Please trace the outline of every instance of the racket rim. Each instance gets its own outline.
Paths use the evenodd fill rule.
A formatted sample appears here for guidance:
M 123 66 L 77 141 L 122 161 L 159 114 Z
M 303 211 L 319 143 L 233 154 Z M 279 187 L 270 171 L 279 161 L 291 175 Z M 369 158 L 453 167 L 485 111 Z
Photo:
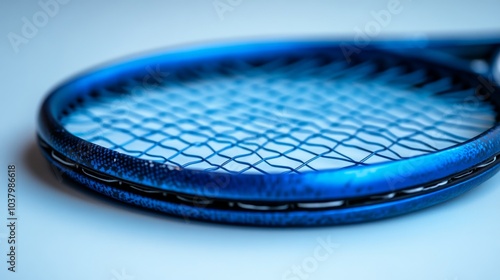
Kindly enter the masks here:
M 339 225 L 373 221 L 397 216 L 431 207 L 456 197 L 470 190 L 493 176 L 499 170 L 499 165 L 494 165 L 489 169 L 477 176 L 472 177 L 448 188 L 444 188 L 431 192 L 398 200 L 394 200 L 383 203 L 363 205 L 355 207 L 338 209 L 334 208 L 311 211 L 304 209 L 298 209 L 291 211 L 270 211 L 242 209 L 238 210 L 231 209 L 209 208 L 199 205 L 180 204 L 148 197 L 122 189 L 118 189 L 93 179 L 84 177 L 74 172 L 65 173 L 64 168 L 49 160 L 49 164 L 53 165 L 58 171 L 53 172 L 63 172 L 61 179 L 68 178 L 79 186 L 84 186 L 100 194 L 122 202 L 150 210 L 163 212 L 188 221 L 193 220 L 252 226 L 284 226 L 288 227 L 319 226 Z
M 255 205 L 269 205 L 274 206 L 286 203 L 291 204 L 317 203 L 322 204 L 336 202 L 340 200 L 330 200 L 326 199 L 311 201 L 306 200 L 286 201 L 260 201 L 244 199 L 238 200 L 234 200 L 217 197 L 209 197 L 192 195 L 163 189 L 159 189 L 139 184 L 114 177 L 110 177 L 103 173 L 90 169 L 68 159 L 54 151 L 43 140 L 39 139 L 39 145 L 42 151 L 51 164 L 61 169 L 65 169 L 85 177 L 108 184 L 112 188 L 128 191 L 136 192 L 141 195 L 150 194 L 160 194 L 172 196 L 184 196 L 186 201 L 201 199 L 215 200 L 221 202 L 245 203 Z M 500 160 L 500 153 L 469 170 L 465 171 L 443 180 L 438 180 L 425 185 L 402 190 L 394 190 L 390 192 L 378 194 L 374 196 L 356 197 L 346 197 L 341 199 L 344 203 L 332 206 L 304 207 L 299 206 L 295 207 L 308 209 L 338 208 L 365 206 L 371 204 L 376 204 L 410 198 L 410 197 L 417 196 L 447 188 L 465 181 L 472 180 L 483 173 L 493 169 Z
M 452 153 L 470 153 L 470 151 L 480 150 L 488 145 L 493 146 L 485 150 L 499 150 L 500 142 L 494 139 L 500 134 L 500 127 L 497 119 L 494 126 L 474 137 L 464 142 L 435 152 L 406 159 L 385 162 L 363 166 L 354 166 L 316 171 L 304 172 L 300 174 L 281 174 L 277 173 L 265 174 L 223 174 L 230 177 L 234 181 L 248 180 L 254 182 L 259 178 L 273 178 L 272 182 L 288 177 L 287 183 L 298 178 L 306 178 L 310 185 L 316 182 L 315 188 L 316 192 L 318 184 L 323 185 L 323 189 L 329 188 L 338 190 L 346 187 L 356 188 L 357 184 L 352 187 L 348 180 L 344 180 L 343 186 L 336 187 L 331 185 L 331 182 L 324 182 L 325 178 L 317 178 L 322 176 L 329 177 L 338 177 L 351 172 L 355 173 L 360 171 L 373 172 L 380 168 L 391 169 L 397 169 L 404 165 L 408 166 L 409 161 L 420 161 L 433 162 L 432 158 L 439 157 L 448 159 L 453 158 Z M 91 71 L 73 78 L 54 89 L 44 101 L 40 110 L 38 134 L 48 145 L 62 154 L 67 155 L 76 162 L 82 162 L 92 169 L 100 169 L 87 163 L 93 158 L 79 158 L 73 153 L 64 150 L 56 143 L 58 137 L 64 136 L 66 140 L 86 149 L 103 153 L 107 153 L 112 157 L 117 159 L 117 163 L 128 161 L 137 161 L 139 165 L 148 165 L 152 162 L 107 149 L 96 144 L 86 141 L 67 131 L 57 119 L 54 113 L 56 104 L 53 99 L 64 92 L 65 88 L 69 87 L 91 75 L 95 75 L 102 71 L 112 71 L 131 63 L 145 62 L 165 55 L 172 56 L 177 52 L 172 52 L 141 57 L 131 61 L 127 61 Z M 270 46 L 273 50 L 273 45 L 289 47 L 303 46 L 307 47 L 316 46 L 333 46 L 339 44 L 331 41 L 309 42 L 268 42 L 254 43 L 250 46 Z M 469 156 L 469 163 L 458 168 L 449 168 L 456 174 L 485 160 L 493 153 L 484 152 Z M 190 187 L 181 184 L 175 190 L 182 190 L 187 193 L 208 196 L 214 194 L 202 190 L 195 184 Z M 356 196 L 361 193 L 366 195 L 380 193 L 380 188 L 372 189 L 364 186 L 364 191 L 337 193 L 343 197 L 352 195 Z M 173 172 L 189 172 L 185 176 L 196 176 L 202 173 L 213 174 L 218 172 L 188 169 L 177 170 L 168 167 Z M 243 188 L 236 188 L 225 194 L 232 198 L 251 194 L 247 192 L 241 192 Z M 321 197 L 336 198 L 332 191 L 326 191 L 307 197 L 311 199 Z M 214 46 L 212 50 L 241 47 L 241 42 L 231 45 Z M 293 200 L 294 196 L 283 197 L 276 191 L 270 199 L 275 199 L 279 197 Z M 409 187 L 409 183 L 390 187 L 397 190 Z M 172 186 L 152 184 L 153 188 L 165 189 Z M 368 47 L 363 51 L 382 51 L 378 48 Z M 190 54 L 193 50 L 187 49 L 179 52 Z M 206 47 L 200 47 L 193 52 L 206 50 Z M 261 188 L 258 197 L 267 191 Z M 110 176 L 121 178 L 111 171 Z M 469 71 L 468 75 L 475 74 Z M 447 172 L 448 176 L 454 173 Z M 440 67 L 448 67 L 446 64 Z M 401 165 L 402 161 L 407 163 Z

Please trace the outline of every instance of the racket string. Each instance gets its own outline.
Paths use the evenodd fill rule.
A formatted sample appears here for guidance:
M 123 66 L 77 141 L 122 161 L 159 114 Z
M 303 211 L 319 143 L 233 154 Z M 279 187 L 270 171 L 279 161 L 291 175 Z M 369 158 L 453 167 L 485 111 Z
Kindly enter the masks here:
M 436 95 L 455 86 L 449 77 L 441 77 L 427 83 L 424 70 L 405 71 L 401 65 L 380 70 L 380 65 L 370 60 L 352 66 L 335 58 L 326 63 L 324 58 L 304 58 L 300 60 L 275 59 L 262 64 L 242 61 L 212 65 L 208 64 L 182 72 L 171 73 L 161 85 L 144 88 L 138 79 L 126 81 L 119 89 L 100 89 L 100 97 L 88 100 L 62 119 L 66 129 L 83 139 L 132 156 L 187 168 L 236 173 L 296 173 L 397 160 L 437 151 L 464 142 L 491 127 L 494 121 L 493 107 L 487 103 L 461 104 L 474 93 L 472 88 L 448 92 L 442 95 Z M 117 97 L 116 91 L 126 92 Z

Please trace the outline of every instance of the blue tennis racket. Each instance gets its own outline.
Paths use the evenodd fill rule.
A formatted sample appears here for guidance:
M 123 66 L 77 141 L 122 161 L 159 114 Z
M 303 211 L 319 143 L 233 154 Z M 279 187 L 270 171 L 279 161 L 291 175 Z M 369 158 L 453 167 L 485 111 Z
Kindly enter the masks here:
M 144 57 L 91 71 L 67 82 L 53 91 L 45 100 L 40 111 L 38 137 L 41 149 L 51 165 L 65 178 L 120 201 L 186 218 L 226 223 L 272 226 L 306 226 L 354 223 L 390 217 L 428 207 L 460 195 L 494 175 L 498 168 L 500 91 L 492 76 L 498 73 L 497 45 L 492 43 L 466 46 L 468 55 L 477 50 L 487 64 L 465 59 L 451 47 L 457 43 L 436 42 L 423 49 L 412 48 L 403 42 L 373 43 L 350 55 L 348 61 L 339 42 L 307 42 L 250 43 L 182 49 Z

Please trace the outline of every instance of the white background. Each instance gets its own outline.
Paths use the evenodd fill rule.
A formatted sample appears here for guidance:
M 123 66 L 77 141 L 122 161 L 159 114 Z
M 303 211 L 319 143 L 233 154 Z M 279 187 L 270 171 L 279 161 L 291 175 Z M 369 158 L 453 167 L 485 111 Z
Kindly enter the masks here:
M 389 1 L 340 1 L 232 0 L 235 7 L 219 16 L 211 0 L 140 1 L 136 0 L 106 1 L 72 1 L 59 7 L 59 11 L 24 44 L 19 45 L 17 53 L 7 36 L 12 32 L 22 36 L 23 16 L 32 22 L 33 15 L 42 10 L 37 1 L 20 1 L 0 0 L 0 96 L 0 156 L 0 199 L 0 279 L 136 279 L 300 279 L 285 274 L 294 266 L 308 265 L 319 245 L 318 238 L 335 242 L 339 246 L 301 279 L 422 279 L 431 280 L 500 279 L 500 176 L 496 176 L 478 188 L 450 202 L 415 213 L 382 221 L 354 225 L 304 229 L 254 228 L 185 221 L 118 203 L 82 189 L 64 185 L 54 178 L 35 144 L 36 116 L 40 103 L 49 90 L 70 76 L 101 63 L 132 54 L 171 46 L 211 41 L 229 41 L 239 39 L 308 36 L 353 37 L 356 27 L 362 28 L 374 18 L 369 12 L 384 9 Z M 401 1 L 402 9 L 376 37 L 397 36 L 423 37 L 434 34 L 459 34 L 500 33 L 500 1 Z M 18 176 L 18 260 L 16 273 L 7 272 L 6 171 L 8 164 L 16 164 Z

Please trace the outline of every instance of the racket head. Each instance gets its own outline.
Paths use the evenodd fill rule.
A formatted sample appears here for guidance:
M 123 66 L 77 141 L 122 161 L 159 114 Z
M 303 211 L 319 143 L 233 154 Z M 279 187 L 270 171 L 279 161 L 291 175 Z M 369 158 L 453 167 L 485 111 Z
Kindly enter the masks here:
M 107 195 L 135 204 L 179 215 L 179 211 L 189 213 L 188 217 L 238 223 L 289 225 L 304 225 L 354 222 L 395 215 L 432 205 L 455 196 L 477 184 L 494 173 L 499 146 L 496 110 L 498 105 L 498 89 L 479 76 L 452 64 L 444 65 L 420 58 L 411 57 L 368 46 L 348 62 L 341 42 L 268 42 L 195 48 L 158 54 L 107 67 L 79 76 L 53 91 L 43 103 L 39 119 L 39 136 L 42 148 L 50 162 L 74 180 Z M 315 77 L 307 71 L 338 64 L 344 69 L 357 71 L 345 72 L 342 87 L 360 79 L 378 83 L 370 86 L 377 89 L 383 76 L 389 85 L 396 84 L 399 91 L 428 89 L 435 101 L 443 102 L 438 97 L 466 91 L 467 95 L 456 95 L 467 102 L 468 98 L 486 108 L 490 105 L 489 124 L 483 125 L 473 137 L 433 151 L 416 155 L 367 164 L 359 160 L 347 161 L 350 165 L 334 168 L 328 166 L 303 172 L 295 167 L 284 171 L 246 172 L 208 168 L 194 168 L 177 164 L 171 160 L 160 161 L 142 158 L 88 141 L 69 130 L 65 120 L 85 104 L 96 100 L 128 98 L 132 95 L 126 85 L 131 81 L 152 78 L 151 70 L 160 68 L 158 76 L 167 75 L 169 86 L 175 84 L 184 87 L 220 79 L 233 79 L 254 69 L 241 68 L 241 64 L 258 70 L 266 67 L 281 59 L 276 69 L 264 70 L 257 79 L 276 72 L 287 81 Z M 396 81 L 402 77 L 420 71 L 419 81 L 404 80 L 403 86 Z M 340 80 L 334 76 L 320 81 L 326 83 Z M 297 207 L 317 203 L 325 207 Z M 200 66 L 209 67 L 200 78 Z M 394 69 L 404 69 L 394 72 L 400 76 L 389 76 Z M 171 201 L 157 196 L 173 196 Z M 299 166 L 304 166 L 305 160 L 298 159 Z M 240 203 L 243 207 L 232 208 L 235 203 Z M 168 109 L 176 109 L 175 105 L 167 104 Z M 335 206 L 337 201 L 343 201 L 341 207 Z M 218 202 L 216 206 L 203 200 Z M 279 78 L 271 82 L 283 82 Z M 296 122 L 294 127 L 300 126 L 300 122 Z

